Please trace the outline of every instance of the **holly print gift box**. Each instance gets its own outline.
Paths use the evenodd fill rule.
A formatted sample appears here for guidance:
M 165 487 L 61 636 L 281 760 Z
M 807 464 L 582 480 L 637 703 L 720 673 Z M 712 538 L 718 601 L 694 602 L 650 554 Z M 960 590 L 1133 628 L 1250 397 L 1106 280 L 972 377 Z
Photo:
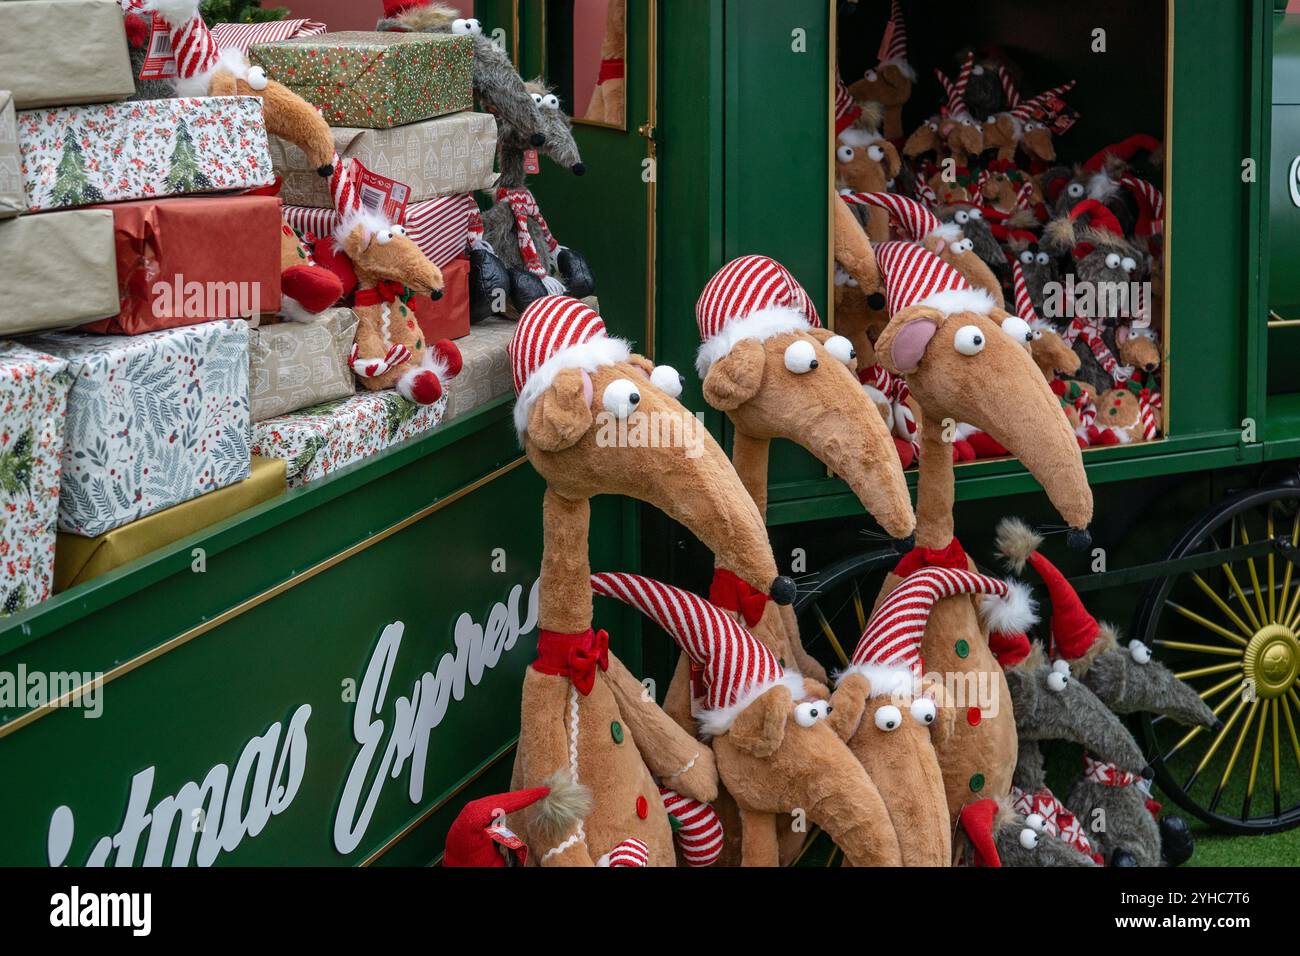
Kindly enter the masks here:
M 275 181 L 263 118 L 262 101 L 256 97 L 169 98 L 113 104 L 20 111 L 17 123 L 23 174 L 29 208 L 40 210 L 97 203 L 263 186 Z

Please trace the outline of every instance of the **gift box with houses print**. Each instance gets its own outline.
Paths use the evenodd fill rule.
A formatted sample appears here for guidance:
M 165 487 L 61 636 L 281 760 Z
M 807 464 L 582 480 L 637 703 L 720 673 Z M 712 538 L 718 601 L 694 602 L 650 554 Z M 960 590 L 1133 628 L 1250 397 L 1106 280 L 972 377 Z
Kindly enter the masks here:
M 19 111 L 17 123 L 23 174 L 29 208 L 39 210 L 125 200 L 266 186 L 275 181 L 259 97 L 211 97 L 146 100 L 114 104 Z
M 14 342 L 0 342 L 0 619 L 46 599 L 52 590 L 61 465 L 70 378 L 65 361 Z
M 443 419 L 447 400 L 445 396 L 433 405 L 421 406 L 410 402 L 392 390 L 360 392 L 349 398 L 328 402 L 256 423 L 253 430 L 253 453 L 261 457 L 280 458 L 286 461 L 289 487 L 296 487 L 316 480 L 436 427 Z
M 243 320 L 224 320 L 126 337 L 54 333 L 31 338 L 32 346 L 67 360 L 74 381 L 69 398 L 59 515 L 59 529 L 94 537 L 133 520 L 247 478 L 250 469 L 249 362 L 249 328 Z

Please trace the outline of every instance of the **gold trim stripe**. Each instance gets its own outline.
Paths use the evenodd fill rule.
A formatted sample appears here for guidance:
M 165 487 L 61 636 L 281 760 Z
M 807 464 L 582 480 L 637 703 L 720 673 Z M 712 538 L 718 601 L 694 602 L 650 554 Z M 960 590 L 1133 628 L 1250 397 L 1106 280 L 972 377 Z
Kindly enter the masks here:
M 526 460 L 525 455 L 520 457 L 369 537 L 266 590 L 230 608 L 218 615 L 113 668 L 103 675 L 101 687 L 207 633 L 351 558 L 512 471 Z M 87 682 L 54 700 L 27 712 L 0 727 L 0 739 L 54 711 L 63 707 L 87 692 L 94 682 Z

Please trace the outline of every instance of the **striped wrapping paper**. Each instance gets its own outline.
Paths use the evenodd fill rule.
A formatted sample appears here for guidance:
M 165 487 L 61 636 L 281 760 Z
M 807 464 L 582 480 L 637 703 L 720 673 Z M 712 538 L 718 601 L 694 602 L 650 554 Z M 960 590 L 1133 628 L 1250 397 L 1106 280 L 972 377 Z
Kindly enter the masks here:
M 477 208 L 474 198 L 468 193 L 417 202 L 408 206 L 403 224 L 410 235 L 429 259 L 440 268 L 465 252 L 467 242 L 469 218 Z M 283 209 L 287 221 L 298 230 L 321 236 L 329 234 L 338 221 L 337 212 L 327 209 L 285 205 Z
M 316 36 L 327 32 L 327 26 L 323 22 L 307 19 L 288 19 L 277 21 L 258 23 L 219 23 L 212 26 L 210 31 L 219 49 L 236 48 L 246 54 L 251 43 L 279 41 L 296 37 Z

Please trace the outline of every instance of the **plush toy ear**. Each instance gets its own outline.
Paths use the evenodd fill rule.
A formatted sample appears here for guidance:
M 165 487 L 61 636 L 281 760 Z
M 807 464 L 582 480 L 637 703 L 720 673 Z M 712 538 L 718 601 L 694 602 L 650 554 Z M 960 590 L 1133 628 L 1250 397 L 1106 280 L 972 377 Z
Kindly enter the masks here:
M 342 243 L 343 249 L 351 259 L 355 261 L 363 254 L 370 244 L 370 238 L 368 231 L 364 225 L 358 224 L 347 234 Z
M 728 738 L 739 748 L 758 758 L 770 757 L 779 748 L 784 738 L 786 725 L 793 706 L 793 698 L 788 688 L 781 684 L 765 692 L 752 702 L 736 718 L 727 734 Z
M 572 446 L 584 436 L 593 423 L 591 405 L 593 389 L 589 375 L 581 369 L 566 369 L 558 373 L 553 383 L 537 399 L 529 412 L 527 434 L 529 441 L 543 451 L 557 452 Z
M 1120 325 L 1116 330 L 1115 336 L 1117 344 L 1122 346 L 1130 339 L 1130 330 L 1128 326 L 1124 325 Z
M 762 343 L 755 339 L 741 339 L 727 355 L 714 362 L 705 377 L 703 385 L 704 397 L 711 406 L 722 411 L 731 411 L 753 398 L 761 385 L 766 358 Z
M 881 141 L 879 144 L 885 153 L 885 166 L 887 175 L 889 179 L 895 178 L 899 173 L 901 169 L 901 160 L 898 152 L 894 145 L 887 141 Z
M 997 116 L 995 122 L 998 129 L 1003 135 L 1009 139 L 1014 139 L 1015 126 L 1013 118 L 1009 115 L 1004 113 Z
M 913 306 L 897 313 L 876 340 L 875 347 L 878 360 L 889 371 L 898 374 L 904 374 L 917 370 L 930 339 L 934 336 L 943 320 L 941 314 L 936 310 L 922 306 Z

